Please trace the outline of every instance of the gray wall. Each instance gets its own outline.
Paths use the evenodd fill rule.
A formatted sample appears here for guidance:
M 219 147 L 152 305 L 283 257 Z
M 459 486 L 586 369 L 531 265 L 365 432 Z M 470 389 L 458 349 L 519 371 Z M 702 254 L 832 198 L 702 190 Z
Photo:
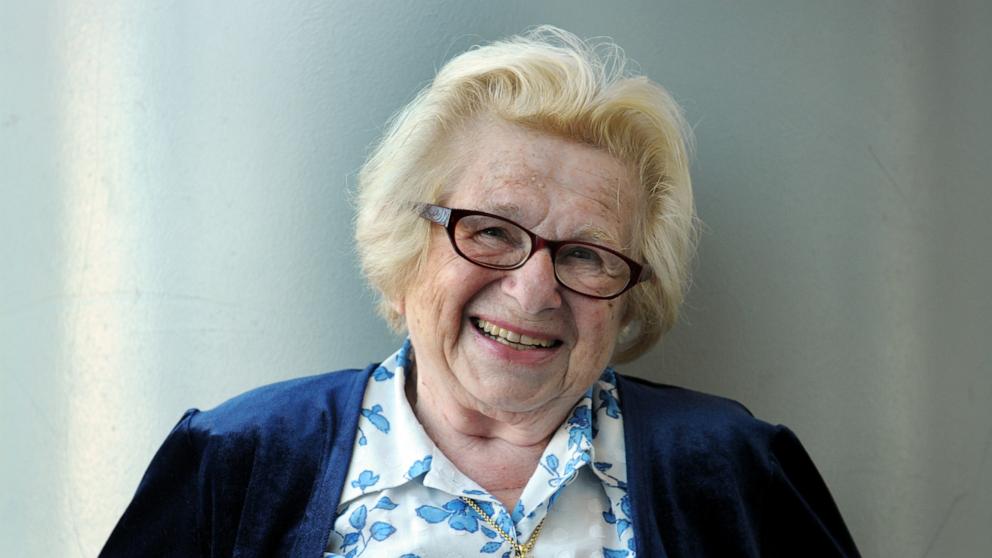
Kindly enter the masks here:
M 990 151 L 992 11 L 985 1 L 705 2 L 399 2 L 283 1 L 73 2 L 0 0 L 0 504 L 0 541 L 9 556 L 94 556 L 123 509 L 153 452 L 184 409 L 211 406 L 254 385 L 380 359 L 399 342 L 370 311 L 372 299 L 359 276 L 349 240 L 353 175 L 383 124 L 454 52 L 541 23 L 554 23 L 584 36 L 609 35 L 683 103 L 698 135 L 695 169 L 699 213 L 707 224 L 685 320 L 663 345 L 625 371 L 738 398 L 762 418 L 791 425 L 808 446 L 866 556 L 983 556 L 992 545 L 992 366 L 989 355 L 992 302 Z

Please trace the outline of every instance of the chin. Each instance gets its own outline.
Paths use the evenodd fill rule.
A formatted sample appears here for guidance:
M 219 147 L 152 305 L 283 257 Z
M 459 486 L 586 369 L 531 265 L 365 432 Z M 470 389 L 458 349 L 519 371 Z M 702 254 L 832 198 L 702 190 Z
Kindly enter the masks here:
M 485 396 L 479 399 L 485 406 L 494 410 L 507 413 L 528 413 L 538 411 L 544 408 L 548 402 L 545 398 L 535 398 L 533 392 L 525 396 L 517 394 L 500 394 L 495 396 L 492 394 L 485 394 Z

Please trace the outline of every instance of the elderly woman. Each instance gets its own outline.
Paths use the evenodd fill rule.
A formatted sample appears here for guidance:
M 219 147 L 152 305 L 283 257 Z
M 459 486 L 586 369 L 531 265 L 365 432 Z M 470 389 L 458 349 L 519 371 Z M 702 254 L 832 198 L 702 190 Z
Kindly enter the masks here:
M 545 28 L 463 53 L 446 64 L 433 81 L 395 120 L 360 174 L 356 234 L 364 271 L 381 296 L 381 312 L 409 340 L 381 364 L 276 384 L 244 394 L 208 412 L 188 411 L 162 446 L 103 552 L 103 556 L 503 556 L 841 556 L 858 554 L 826 488 L 797 439 L 788 429 L 762 423 L 733 401 L 622 376 L 609 365 L 637 358 L 674 324 L 685 290 L 694 237 L 694 214 L 687 159 L 686 128 L 677 105 L 658 84 L 625 73 L 618 48 L 595 49 L 562 30 Z

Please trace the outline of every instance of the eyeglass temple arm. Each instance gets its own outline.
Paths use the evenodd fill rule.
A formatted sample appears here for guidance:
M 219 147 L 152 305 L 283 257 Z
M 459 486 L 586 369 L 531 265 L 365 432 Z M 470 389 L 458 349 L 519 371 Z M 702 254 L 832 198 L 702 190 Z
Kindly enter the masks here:
M 444 227 L 447 227 L 451 216 L 451 209 L 426 203 L 418 203 L 416 207 L 421 216 Z
M 637 280 L 638 283 L 650 280 L 654 275 L 652 268 L 645 264 L 641 269 L 640 273 Z

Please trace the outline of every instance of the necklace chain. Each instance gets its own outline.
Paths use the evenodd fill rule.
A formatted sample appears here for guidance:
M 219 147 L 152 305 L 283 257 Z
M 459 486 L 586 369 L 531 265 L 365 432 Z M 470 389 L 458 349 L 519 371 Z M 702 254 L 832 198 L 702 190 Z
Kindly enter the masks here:
M 526 542 L 522 544 L 508 534 L 472 499 L 462 496 L 461 499 L 471 508 L 507 542 L 512 546 L 515 558 L 526 558 L 532 550 L 541 531 L 545 520 L 547 516 L 542 519 Z

